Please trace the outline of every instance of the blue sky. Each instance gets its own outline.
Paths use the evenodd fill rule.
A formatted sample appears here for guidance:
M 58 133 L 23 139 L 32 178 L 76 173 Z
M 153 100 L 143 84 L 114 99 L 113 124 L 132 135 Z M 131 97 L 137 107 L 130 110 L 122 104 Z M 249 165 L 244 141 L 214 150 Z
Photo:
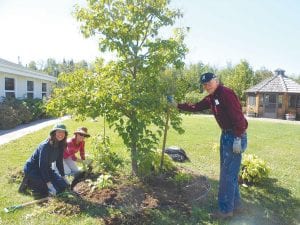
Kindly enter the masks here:
M 242 59 L 247 60 L 254 70 L 264 67 L 273 71 L 278 68 L 286 69 L 286 75 L 300 75 L 300 1 L 295 0 L 172 0 L 172 6 L 181 9 L 184 15 L 176 24 L 180 26 L 187 26 L 191 28 L 186 38 L 186 44 L 190 50 L 186 57 L 186 63 L 196 63 L 200 61 L 214 65 L 220 68 L 224 67 L 229 63 L 236 64 Z M 31 60 L 45 60 L 50 57 L 60 61 L 64 58 L 68 59 L 72 58 L 76 61 L 83 59 L 90 61 L 101 54 L 97 49 L 97 40 L 88 40 L 83 38 L 79 31 L 79 25 L 71 15 L 72 7 L 76 2 L 82 4 L 85 0 L 0 0 L 0 25 L 1 29 L 0 42 L 0 57 L 15 62 L 20 57 L 23 64 L 27 63 Z

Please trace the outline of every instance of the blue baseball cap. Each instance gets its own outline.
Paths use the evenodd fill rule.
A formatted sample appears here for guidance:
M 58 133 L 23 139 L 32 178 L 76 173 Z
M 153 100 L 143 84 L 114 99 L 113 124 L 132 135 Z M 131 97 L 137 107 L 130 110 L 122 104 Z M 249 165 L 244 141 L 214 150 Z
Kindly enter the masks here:
M 201 75 L 200 79 L 200 83 L 203 84 L 204 84 L 210 81 L 211 80 L 216 78 L 216 75 L 212 73 L 208 72 L 209 73 L 205 73 Z

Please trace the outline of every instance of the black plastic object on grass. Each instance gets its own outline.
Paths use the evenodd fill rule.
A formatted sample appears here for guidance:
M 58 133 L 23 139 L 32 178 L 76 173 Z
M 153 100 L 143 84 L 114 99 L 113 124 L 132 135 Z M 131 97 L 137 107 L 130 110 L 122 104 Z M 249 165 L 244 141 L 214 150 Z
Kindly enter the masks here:
M 187 155 L 185 151 L 181 148 L 176 146 L 172 146 L 168 147 L 163 151 L 171 157 L 173 161 L 180 162 L 190 161 L 190 160 Z

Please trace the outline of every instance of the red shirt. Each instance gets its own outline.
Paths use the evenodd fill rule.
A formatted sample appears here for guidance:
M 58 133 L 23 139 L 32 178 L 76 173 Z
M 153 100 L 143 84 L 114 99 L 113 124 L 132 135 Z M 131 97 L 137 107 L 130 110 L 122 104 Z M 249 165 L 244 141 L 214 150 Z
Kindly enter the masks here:
M 219 85 L 213 94 L 207 96 L 199 102 L 195 104 L 178 104 L 178 108 L 185 111 L 195 112 L 207 109 L 211 109 L 211 110 L 214 115 L 217 122 L 222 130 L 232 130 L 236 137 L 240 137 L 246 130 L 248 126 L 248 123 L 244 116 L 242 112 L 242 108 L 238 98 L 234 92 L 234 91 L 222 85 Z
M 77 144 L 76 143 L 76 139 L 75 137 L 67 140 L 67 146 L 64 152 L 63 159 L 71 157 L 75 162 L 77 159 L 77 158 L 75 154 L 76 153 L 79 151 L 80 152 L 80 156 L 82 160 L 85 160 L 85 151 L 84 146 L 85 148 L 85 142 L 83 141 Z

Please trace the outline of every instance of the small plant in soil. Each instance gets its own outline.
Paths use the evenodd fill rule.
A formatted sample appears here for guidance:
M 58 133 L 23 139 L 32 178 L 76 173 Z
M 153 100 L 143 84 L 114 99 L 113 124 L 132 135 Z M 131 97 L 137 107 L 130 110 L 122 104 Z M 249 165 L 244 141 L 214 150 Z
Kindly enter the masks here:
M 92 181 L 91 179 L 87 179 L 86 182 L 87 182 L 89 187 L 91 188 L 91 192 L 93 192 L 97 189 L 100 190 L 102 189 L 111 187 L 113 184 L 113 180 L 111 175 L 109 174 L 102 174 L 96 179 L 98 180 Z

